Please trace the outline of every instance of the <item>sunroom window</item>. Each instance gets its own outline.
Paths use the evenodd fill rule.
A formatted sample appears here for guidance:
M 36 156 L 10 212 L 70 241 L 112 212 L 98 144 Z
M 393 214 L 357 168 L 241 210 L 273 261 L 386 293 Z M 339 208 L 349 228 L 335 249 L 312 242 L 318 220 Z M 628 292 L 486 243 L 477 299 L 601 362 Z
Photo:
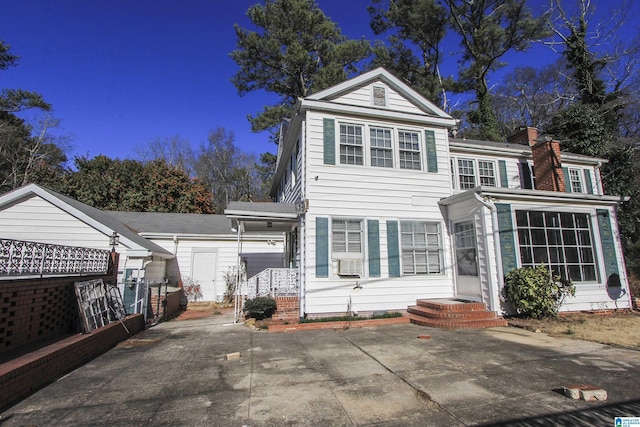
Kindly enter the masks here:
M 543 263 L 551 268 L 557 274 L 574 282 L 597 282 L 596 258 L 593 246 L 591 221 L 588 213 L 557 212 L 551 212 L 516 210 L 516 216 L 521 262 L 522 267 L 539 265 Z

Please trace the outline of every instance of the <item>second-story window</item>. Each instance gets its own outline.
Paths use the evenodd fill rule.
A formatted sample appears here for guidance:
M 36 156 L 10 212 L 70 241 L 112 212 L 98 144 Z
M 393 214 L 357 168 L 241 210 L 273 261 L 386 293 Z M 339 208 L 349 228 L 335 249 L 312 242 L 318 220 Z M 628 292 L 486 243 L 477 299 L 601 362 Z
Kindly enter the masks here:
M 387 167 L 389 168 L 393 167 L 393 160 L 391 130 L 382 128 L 372 128 L 370 130 L 371 158 L 371 166 L 382 167 Z
M 569 175 L 571 188 L 571 192 L 580 193 L 584 192 L 583 191 L 581 170 L 577 169 L 569 169 Z
M 482 186 L 496 187 L 496 176 L 494 162 L 490 161 L 486 161 L 478 160 L 478 173 L 481 187 Z
M 458 176 L 460 189 L 470 189 L 476 187 L 475 178 L 475 174 L 473 160 L 467 159 L 458 159 Z
M 340 124 L 340 164 L 363 165 L 363 127 L 358 125 L 348 124 Z
M 417 132 L 403 131 L 398 131 L 399 155 L 399 167 L 403 169 L 421 170 L 419 134 Z

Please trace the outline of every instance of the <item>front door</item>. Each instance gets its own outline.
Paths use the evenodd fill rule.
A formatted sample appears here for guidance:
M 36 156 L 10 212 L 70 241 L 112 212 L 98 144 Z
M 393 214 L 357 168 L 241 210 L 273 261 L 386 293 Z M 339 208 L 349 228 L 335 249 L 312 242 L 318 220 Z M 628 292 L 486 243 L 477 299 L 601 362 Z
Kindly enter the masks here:
M 456 268 L 456 283 L 457 297 L 481 302 L 482 298 L 478 269 L 477 248 L 477 244 L 474 224 L 472 220 L 457 222 L 453 224 L 454 238 L 454 245 Z

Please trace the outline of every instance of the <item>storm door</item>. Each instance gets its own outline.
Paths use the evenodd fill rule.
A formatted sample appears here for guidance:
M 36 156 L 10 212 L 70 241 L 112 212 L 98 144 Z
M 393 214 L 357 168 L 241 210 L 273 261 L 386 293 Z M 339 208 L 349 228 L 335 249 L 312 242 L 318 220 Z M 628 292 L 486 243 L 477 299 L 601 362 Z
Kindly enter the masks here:
M 467 299 L 481 301 L 481 291 L 478 268 L 477 245 L 476 234 L 473 221 L 468 220 L 459 222 L 453 223 L 454 237 L 454 245 L 456 269 L 456 285 L 457 297 Z

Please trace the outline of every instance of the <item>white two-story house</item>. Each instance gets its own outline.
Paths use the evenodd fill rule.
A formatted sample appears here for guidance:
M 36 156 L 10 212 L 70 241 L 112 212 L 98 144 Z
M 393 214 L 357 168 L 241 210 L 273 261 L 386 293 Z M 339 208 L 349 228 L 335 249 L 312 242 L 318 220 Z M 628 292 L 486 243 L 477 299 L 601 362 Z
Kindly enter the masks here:
M 499 143 L 449 138 L 450 131 L 456 124 L 454 119 L 386 70 L 379 68 L 299 100 L 292 116 L 283 127 L 272 191 L 276 204 L 231 203 L 226 214 L 244 224 L 275 224 L 287 233 L 288 266 L 298 270 L 300 315 L 318 316 L 332 313 L 404 310 L 418 299 L 453 299 L 482 302 L 500 316 L 505 310 L 502 293 L 504 275 L 512 269 L 544 263 L 574 282 L 578 292 L 564 303 L 562 310 L 593 310 L 631 307 L 615 212 L 620 197 L 603 195 L 599 168 L 605 160 L 560 151 L 559 142 L 539 136 L 534 128 L 525 129 L 504 143 Z

